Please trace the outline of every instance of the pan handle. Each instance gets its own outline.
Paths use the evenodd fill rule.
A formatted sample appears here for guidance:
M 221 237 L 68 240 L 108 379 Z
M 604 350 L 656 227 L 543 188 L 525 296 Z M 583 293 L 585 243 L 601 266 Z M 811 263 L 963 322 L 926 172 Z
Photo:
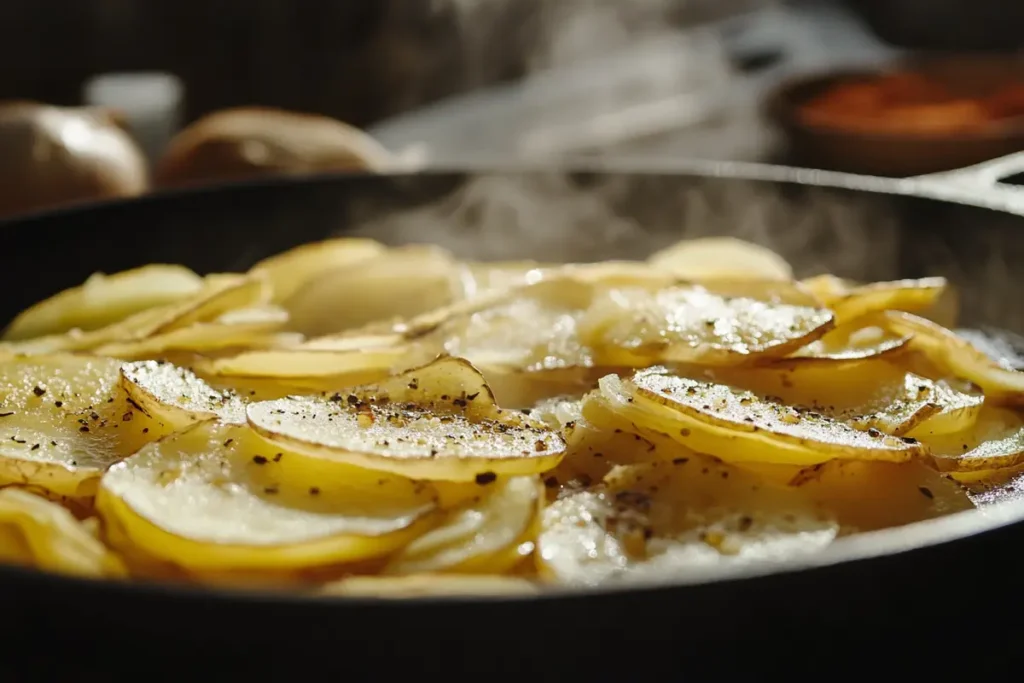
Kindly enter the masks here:
M 918 176 L 908 179 L 925 193 L 942 198 L 946 198 L 1017 214 L 1024 215 L 1024 185 L 1014 185 L 1003 182 L 1007 178 L 1024 173 L 1024 151 L 952 171 Z

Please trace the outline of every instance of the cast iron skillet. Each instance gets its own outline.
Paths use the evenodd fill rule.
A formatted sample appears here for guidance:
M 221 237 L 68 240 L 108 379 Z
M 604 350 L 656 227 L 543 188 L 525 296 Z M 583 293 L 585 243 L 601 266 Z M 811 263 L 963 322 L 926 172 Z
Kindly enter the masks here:
M 873 671 L 951 672 L 959 663 L 977 674 L 1017 648 L 1015 613 L 1024 603 L 1014 584 L 1024 567 L 1018 548 L 1024 540 L 1024 506 L 1011 502 L 983 511 L 855 538 L 819 556 L 727 576 L 695 577 L 625 590 L 557 592 L 535 598 L 383 601 L 330 599 L 79 581 L 8 568 L 0 569 L 0 666 L 17 681 L 36 673 L 40 680 L 194 680 L 195 676 L 229 675 L 229 680 L 431 676 L 483 680 L 499 673 L 544 680 L 737 680 L 810 672 L 828 679 L 863 668 Z M 953 174 L 908 180 L 888 180 L 759 165 L 681 163 L 659 169 L 628 160 L 563 176 L 534 170 L 435 172 L 388 177 L 337 176 L 267 182 L 177 193 L 30 216 L 0 225 L 7 244 L 5 266 L 0 272 L 3 313 L 7 319 L 27 305 L 99 270 L 108 272 L 155 261 L 180 262 L 202 271 L 240 268 L 291 245 L 347 231 L 371 232 L 384 239 L 440 239 L 463 255 L 511 258 L 633 258 L 685 235 L 734 234 L 772 245 L 806 274 L 828 270 L 861 280 L 946 274 L 961 290 L 965 324 L 1024 332 L 1024 308 L 1018 299 L 1024 276 L 1014 265 L 1024 258 L 1024 190 L 994 182 L 1024 166 L 1022 155 Z M 428 204 L 427 214 L 409 224 L 409 211 Z M 476 177 L 470 195 L 452 194 Z M 988 613 L 998 615 L 991 625 L 977 625 Z

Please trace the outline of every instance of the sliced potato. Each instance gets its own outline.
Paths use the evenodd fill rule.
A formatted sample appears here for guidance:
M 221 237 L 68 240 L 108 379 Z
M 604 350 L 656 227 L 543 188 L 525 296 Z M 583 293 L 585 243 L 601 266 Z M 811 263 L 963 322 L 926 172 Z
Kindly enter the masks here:
M 475 597 L 491 595 L 528 595 L 538 593 L 538 587 L 527 579 L 509 576 L 440 574 L 421 574 L 413 576 L 354 576 L 327 584 L 320 589 L 320 594 L 332 596 L 404 599 L 420 597 L 462 596 Z
M 255 351 L 251 351 L 229 357 L 220 358 L 198 365 L 204 374 L 220 377 L 271 379 L 283 381 L 293 385 L 328 390 L 338 390 L 379 380 L 386 376 L 410 354 L 404 346 L 369 350 L 337 351 L 315 350 L 295 348 Z
M 813 358 L 838 361 L 877 359 L 883 358 L 890 360 L 907 350 L 911 336 L 893 334 L 882 327 L 872 324 L 876 319 L 870 315 L 867 319 L 861 318 L 837 327 L 821 337 L 791 354 L 790 358 Z
M 898 463 L 836 460 L 813 467 L 800 473 L 792 482 L 833 514 L 846 533 L 862 532 L 899 526 L 975 508 L 963 487 L 921 462 Z
M 825 306 L 812 291 L 798 281 L 753 279 L 745 278 L 703 278 L 699 280 L 699 286 L 714 294 L 728 298 L 747 298 L 769 303 L 820 308 Z
M 534 528 L 544 500 L 543 486 L 537 476 L 500 478 L 492 483 L 481 485 L 482 489 L 472 501 L 450 512 L 444 521 L 400 550 L 385 566 L 384 573 L 391 574 L 436 573 L 440 572 L 501 574 L 512 568 L 533 551 Z
M 233 392 L 220 391 L 210 386 L 190 371 L 167 362 L 151 361 L 125 363 L 120 369 L 120 384 L 137 410 L 177 430 L 197 422 L 214 419 L 234 424 L 246 424 L 245 406 L 241 398 Z
M 642 367 L 656 362 L 675 362 L 708 365 L 734 365 L 756 358 L 779 357 L 788 355 L 825 334 L 833 325 L 833 315 L 827 309 L 768 303 L 747 298 L 725 298 L 696 287 L 678 287 L 652 291 L 640 289 L 608 289 L 600 292 L 578 325 L 580 340 L 593 349 L 596 363 L 601 365 Z
M 362 238 L 336 238 L 302 245 L 262 260 L 250 269 L 250 273 L 266 276 L 272 290 L 272 301 L 279 303 L 286 301 L 307 283 L 332 270 L 344 268 L 365 260 L 385 253 L 387 248 L 382 244 L 374 240 Z
M 109 275 L 96 273 L 79 286 L 68 289 L 34 305 L 17 316 L 4 332 L 3 338 L 11 342 L 67 332 L 72 329 L 88 331 L 111 325 L 140 311 L 173 303 L 198 293 L 203 286 L 202 278 L 187 268 L 177 265 L 154 264 Z
M 420 478 L 459 481 L 487 479 L 498 474 L 534 474 L 555 467 L 565 451 L 561 436 L 521 414 L 499 409 L 481 373 L 463 359 L 443 358 L 428 365 L 402 373 L 378 384 L 352 389 L 347 396 L 338 394 L 331 398 L 297 397 L 251 404 L 247 410 L 250 425 L 266 439 L 311 455 Z
M 193 570 L 275 570 L 332 565 L 380 556 L 394 551 L 426 529 L 435 506 L 430 488 L 407 479 L 277 450 L 257 437 L 249 428 L 207 421 L 152 444 L 106 471 L 97 498 L 97 511 L 118 533 L 110 542 Z
M 836 320 L 840 324 L 869 314 L 887 310 L 914 312 L 926 310 L 935 305 L 946 291 L 948 284 L 944 277 L 930 277 L 932 278 L 912 279 L 874 283 L 851 288 L 834 296 L 828 297 L 827 304 L 835 312 Z
M 667 434 L 689 448 L 727 460 L 810 465 L 836 458 L 902 461 L 925 455 L 924 447 L 912 439 L 903 439 L 878 432 L 861 431 L 813 411 L 800 409 L 760 397 L 753 393 L 723 385 L 674 376 L 661 367 L 637 372 L 631 380 L 621 381 L 612 375 L 602 379 L 600 397 L 609 403 L 613 409 L 637 425 Z
M 911 347 L 925 355 L 934 364 L 952 376 L 969 381 L 981 388 L 988 401 L 1015 405 L 1024 404 L 1024 373 L 1004 367 L 977 348 L 951 331 L 926 319 L 903 312 L 887 311 L 886 322 L 891 330 L 899 334 L 912 336 Z
M 383 254 L 327 271 L 303 286 L 284 302 L 294 329 L 311 336 L 328 334 L 359 327 L 371 322 L 415 315 L 452 303 L 461 287 L 455 260 L 447 251 L 429 245 L 411 245 L 389 250 Z
M 126 574 L 125 567 L 119 558 L 111 552 L 78 520 L 65 508 L 42 497 L 14 488 L 0 489 L 0 562 L 34 567 L 46 571 L 85 577 L 120 577 Z
M 683 240 L 654 254 L 647 259 L 650 264 L 688 279 L 699 280 L 706 278 L 739 278 L 772 280 L 793 280 L 793 269 L 782 257 L 768 249 L 749 242 L 729 237 L 714 237 L 701 239 Z
M 282 326 L 278 323 L 210 324 L 200 323 L 136 341 L 107 343 L 92 349 L 92 353 L 128 360 L 149 359 L 181 352 L 191 352 L 208 354 L 231 349 L 263 348 L 276 346 L 290 339 L 277 333 Z
M 644 578 L 676 579 L 689 573 L 713 571 L 739 563 L 770 561 L 820 550 L 833 541 L 839 527 L 798 489 L 766 483 L 756 476 L 704 457 L 682 460 L 620 467 L 613 470 L 598 489 L 573 493 L 552 503 L 544 511 L 537 555 L 542 576 L 569 584 L 595 585 L 617 579 Z
M 940 471 L 962 472 L 996 470 L 1015 467 L 1024 464 L 1024 419 L 1016 412 L 996 407 L 986 406 L 979 415 L 975 423 L 966 431 L 949 434 L 933 435 L 922 435 L 922 439 L 929 448 L 932 461 Z
M 33 357 L 0 364 L 0 483 L 23 483 L 38 486 L 53 493 L 77 498 L 92 495 L 104 470 L 111 464 L 131 454 L 142 445 L 167 433 L 169 428 L 134 408 L 119 385 L 120 362 L 109 359 L 66 355 Z

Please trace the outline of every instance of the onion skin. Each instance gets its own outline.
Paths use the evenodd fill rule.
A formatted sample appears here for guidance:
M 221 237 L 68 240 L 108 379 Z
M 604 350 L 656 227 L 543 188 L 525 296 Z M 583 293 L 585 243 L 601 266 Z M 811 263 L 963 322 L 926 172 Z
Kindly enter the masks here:
M 391 163 L 390 153 L 362 131 L 329 117 L 268 108 L 245 107 L 223 110 L 201 118 L 176 136 L 171 142 L 156 170 L 156 182 L 161 187 L 175 187 L 237 181 L 267 176 L 356 171 L 382 171 Z
M 116 113 L 98 108 L 66 108 L 24 101 L 0 103 L 0 215 L 32 211 L 70 203 L 141 195 L 148 190 L 148 170 L 144 154 L 124 128 Z

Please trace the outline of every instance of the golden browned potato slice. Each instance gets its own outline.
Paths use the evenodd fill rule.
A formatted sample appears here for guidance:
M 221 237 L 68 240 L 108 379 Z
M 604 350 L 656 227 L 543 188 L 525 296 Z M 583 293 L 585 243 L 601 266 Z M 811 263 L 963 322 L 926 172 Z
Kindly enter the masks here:
M 946 291 L 947 281 L 939 276 L 930 278 L 913 279 L 873 283 L 854 287 L 826 298 L 825 302 L 835 313 L 837 322 L 841 324 L 871 313 L 890 310 L 913 312 L 927 310 L 936 304 Z
M 88 331 L 111 325 L 140 311 L 173 303 L 198 293 L 204 287 L 202 278 L 187 268 L 177 265 L 155 264 L 110 275 L 96 273 L 79 286 L 65 290 L 29 308 L 16 317 L 4 332 L 4 340 L 16 341 L 63 333 L 73 329 Z
M 79 521 L 67 510 L 56 503 L 16 488 L 0 489 L 0 562 L 28 566 L 47 571 L 86 577 L 121 577 L 126 573 L 123 563 L 112 553 Z
M 422 574 L 411 576 L 354 576 L 327 584 L 318 591 L 324 595 L 345 597 L 406 599 L 420 597 L 453 596 L 489 596 L 530 595 L 538 592 L 538 587 L 527 579 L 508 576 L 441 574 Z
M 492 482 L 474 485 L 481 489 L 473 499 L 450 512 L 444 521 L 400 550 L 385 566 L 384 574 L 411 574 L 444 572 L 501 574 L 515 566 L 534 550 L 535 525 L 544 501 L 543 486 L 537 476 L 499 478 Z
M 665 579 L 718 570 L 734 564 L 773 560 L 820 550 L 833 541 L 839 527 L 797 488 L 770 484 L 751 474 L 707 458 L 692 458 L 675 461 L 618 467 L 610 473 L 601 487 L 568 495 L 548 506 L 544 511 L 537 555 L 542 576 L 564 583 L 594 585 L 621 578 Z
M 420 478 L 459 481 L 487 479 L 498 474 L 533 474 L 553 468 L 564 454 L 564 443 L 559 434 L 519 413 L 499 409 L 481 373 L 463 359 L 443 358 L 426 366 L 397 375 L 376 385 L 360 387 L 332 397 L 297 397 L 251 404 L 247 410 L 249 422 L 266 439 L 311 455 Z
M 411 245 L 389 250 L 379 256 L 367 258 L 323 273 L 303 286 L 283 303 L 290 313 L 292 328 L 310 336 L 324 335 L 359 327 L 372 322 L 412 316 L 447 305 L 457 298 L 461 291 L 456 260 L 446 251 L 429 245 Z
M 111 531 L 110 543 L 194 570 L 275 570 L 332 565 L 380 556 L 395 551 L 427 528 L 435 506 L 430 488 L 408 479 L 282 451 L 258 438 L 249 428 L 208 421 L 147 446 L 132 457 L 110 468 L 103 478 L 97 498 L 97 509 Z
M 74 497 L 89 496 L 94 492 L 100 476 L 109 465 L 131 454 L 145 443 L 166 433 L 168 428 L 132 406 L 119 384 L 121 363 L 110 359 L 65 355 L 32 357 L 0 364 L 0 483 L 22 483 L 35 485 L 59 495 Z
M 120 370 L 120 385 L 139 411 L 176 430 L 186 427 L 194 423 L 217 418 L 227 423 L 246 424 L 245 407 L 243 400 L 233 392 L 216 390 L 189 370 L 168 363 L 156 361 L 143 361 L 123 364 Z
M 885 323 L 897 334 L 912 336 L 911 347 L 925 355 L 933 364 L 951 376 L 969 381 L 981 388 L 987 401 L 1015 405 L 1024 404 L 1024 373 L 1002 366 L 973 345 L 942 326 L 912 314 L 888 310 Z
M 384 254 L 388 248 L 374 240 L 362 238 L 336 238 L 302 245 L 262 260 L 251 268 L 249 272 L 265 276 L 272 290 L 272 301 L 279 303 L 286 301 L 307 283 L 332 270 L 346 268 L 364 260 Z
M 894 527 L 975 508 L 963 487 L 921 462 L 898 463 L 836 460 L 812 467 L 800 473 L 792 482 L 833 514 L 846 534 Z
M 743 363 L 755 358 L 781 357 L 790 354 L 825 334 L 833 327 L 833 314 L 826 309 L 782 304 L 772 304 L 747 298 L 724 298 L 697 287 L 677 287 L 653 291 L 636 288 L 607 289 L 600 292 L 578 325 L 579 339 L 593 349 L 595 363 L 606 366 L 628 366 L 641 367 L 659 362 L 674 362 L 707 365 L 730 365 Z
M 728 298 L 748 298 L 769 303 L 822 308 L 824 304 L 811 290 L 799 282 L 786 280 L 771 280 L 740 278 L 702 278 L 699 282 L 699 286 L 714 294 Z
M 861 431 L 811 410 L 794 407 L 725 385 L 674 376 L 661 367 L 638 372 L 626 381 L 610 375 L 601 380 L 600 398 L 609 403 L 612 409 L 639 426 L 663 433 L 696 451 L 714 455 L 727 461 L 810 465 L 837 458 L 896 461 L 903 461 L 925 455 L 925 449 L 914 440 L 890 436 L 877 431 Z
M 721 278 L 777 280 L 793 280 L 793 269 L 782 257 L 768 249 L 752 243 L 729 237 L 716 237 L 681 241 L 652 255 L 648 260 L 650 264 L 673 273 L 683 278 L 695 280 Z
M 965 431 L 939 435 L 922 435 L 922 440 L 929 448 L 932 461 L 939 470 L 962 472 L 996 470 L 1015 467 L 1024 464 L 1024 419 L 1017 412 L 993 406 L 985 406 L 972 426 Z
M 203 374 L 223 378 L 251 378 L 285 382 L 291 385 L 321 390 L 338 390 L 379 380 L 385 377 L 409 355 L 409 351 L 402 347 L 362 350 L 336 351 L 296 348 L 252 351 L 199 363 L 198 367 Z

